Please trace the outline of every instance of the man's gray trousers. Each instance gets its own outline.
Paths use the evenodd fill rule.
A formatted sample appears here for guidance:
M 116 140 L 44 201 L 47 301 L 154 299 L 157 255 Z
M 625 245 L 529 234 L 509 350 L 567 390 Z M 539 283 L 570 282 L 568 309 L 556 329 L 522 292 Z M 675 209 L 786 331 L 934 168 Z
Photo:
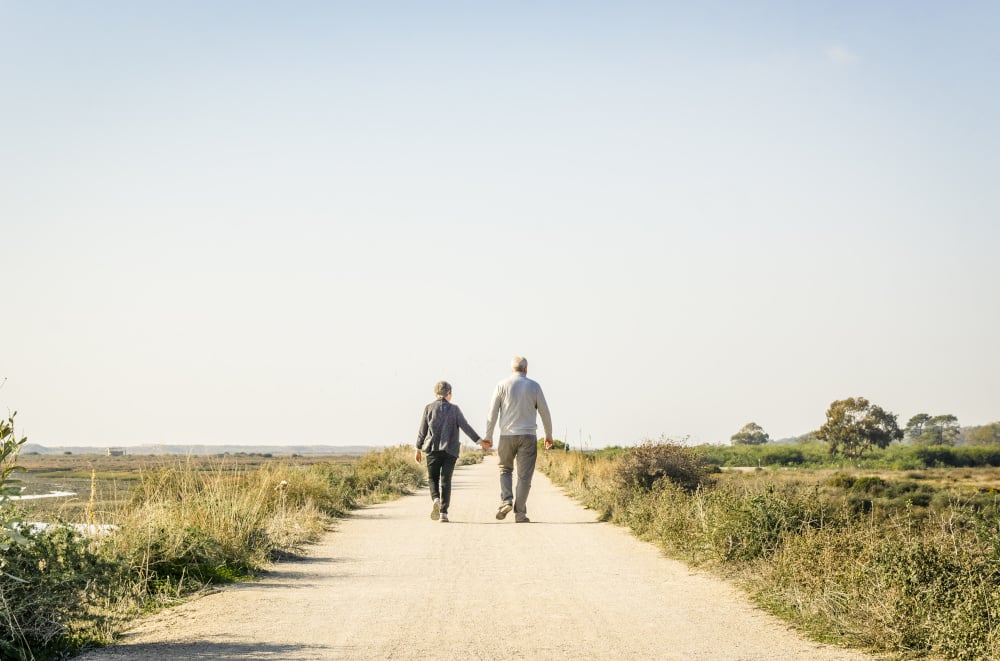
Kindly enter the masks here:
M 499 459 L 501 496 L 501 500 L 505 502 L 512 502 L 514 506 L 515 520 L 526 519 L 526 501 L 531 487 L 531 483 L 537 457 L 537 438 L 533 435 L 511 435 L 500 437 L 497 450 Z M 512 475 L 516 461 L 517 477 L 516 498 L 513 492 Z

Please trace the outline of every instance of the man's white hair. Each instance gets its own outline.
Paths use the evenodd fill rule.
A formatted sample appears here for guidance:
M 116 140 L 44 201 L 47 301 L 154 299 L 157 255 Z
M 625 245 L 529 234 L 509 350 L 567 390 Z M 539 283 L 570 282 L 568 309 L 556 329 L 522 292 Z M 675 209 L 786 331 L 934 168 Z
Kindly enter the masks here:
M 515 356 L 512 360 L 512 370 L 518 372 L 525 373 L 527 369 L 528 363 L 527 358 L 520 356 Z

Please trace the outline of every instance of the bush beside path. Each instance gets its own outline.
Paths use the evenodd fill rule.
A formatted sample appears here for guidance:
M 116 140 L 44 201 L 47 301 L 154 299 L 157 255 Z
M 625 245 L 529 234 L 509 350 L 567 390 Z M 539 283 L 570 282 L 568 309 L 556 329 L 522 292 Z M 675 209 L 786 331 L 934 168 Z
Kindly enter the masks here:
M 580 506 L 536 471 L 528 510 L 534 522 L 526 525 L 494 520 L 498 491 L 496 458 L 481 463 L 456 469 L 450 524 L 430 521 L 427 491 L 358 510 L 309 549 L 307 558 L 278 563 L 259 580 L 231 586 L 139 621 L 118 645 L 86 653 L 77 658 L 89 661 L 116 659 L 338 659 L 592 659 L 647 658 L 697 660 L 861 660 L 870 656 L 808 641 L 777 619 L 752 606 L 742 593 L 723 581 L 664 557 L 653 545 L 637 540 L 621 528 L 596 521 L 595 513 Z

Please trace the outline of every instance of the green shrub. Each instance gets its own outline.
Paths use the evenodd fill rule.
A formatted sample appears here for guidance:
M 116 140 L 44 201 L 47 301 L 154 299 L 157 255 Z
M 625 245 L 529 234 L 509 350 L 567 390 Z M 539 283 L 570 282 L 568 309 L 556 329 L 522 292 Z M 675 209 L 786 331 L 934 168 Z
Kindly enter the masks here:
M 914 446 L 914 454 L 926 467 L 951 466 L 963 466 L 970 465 L 967 461 L 965 457 L 961 457 L 953 451 L 951 447 L 935 446 Z
M 1000 652 L 993 619 L 1000 601 L 998 556 L 990 539 L 973 531 L 976 525 L 953 525 L 957 521 L 966 520 L 970 513 L 960 508 L 948 514 L 949 519 L 934 518 L 921 523 L 900 512 L 879 525 L 856 520 L 790 537 L 780 552 L 767 563 L 756 564 L 754 572 L 746 574 L 748 583 L 763 602 L 809 627 L 835 631 L 842 640 L 858 646 L 924 657 L 959 659 L 994 659 Z
M 830 465 L 836 462 L 831 460 L 826 446 L 820 442 L 799 444 L 775 444 L 726 446 L 722 445 L 702 445 L 693 447 L 694 451 L 710 463 L 720 466 L 735 467 L 756 466 L 760 467 L 773 466 L 782 466 L 789 467 Z
M 799 494 L 793 491 L 777 489 L 774 485 L 769 485 L 764 491 L 751 494 L 736 494 L 719 489 L 707 496 L 714 506 L 713 517 L 714 524 L 709 534 L 714 556 L 725 561 L 746 561 L 771 556 L 783 543 L 787 536 L 819 521 L 822 506 L 815 495 L 810 503 Z
M 862 476 L 855 479 L 848 489 L 852 492 L 873 496 L 878 496 L 884 494 L 888 488 L 888 482 L 882 478 L 877 476 Z
M 840 472 L 839 471 L 826 480 L 825 484 L 832 487 L 848 490 L 852 487 L 856 480 L 856 477 L 850 474 Z
M 637 447 L 631 448 L 622 455 L 617 465 L 616 478 L 617 486 L 624 490 L 651 491 L 658 482 L 667 479 L 688 491 L 693 491 L 704 485 L 711 484 L 712 466 L 690 448 L 666 442 L 647 442 Z
M 30 659 L 61 658 L 95 637 L 94 631 L 106 628 L 111 616 L 94 607 L 105 601 L 121 578 L 120 567 L 94 551 L 90 542 L 69 526 L 52 526 L 43 531 L 23 530 L 26 542 L 9 549 L 5 555 L 6 569 L 0 576 L 0 602 L 4 604 L 0 621 L 0 659 Z
M 361 496 L 368 502 L 374 502 L 408 493 L 420 485 L 425 477 L 425 468 L 413 460 L 411 447 L 406 446 L 368 453 L 362 457 L 355 466 L 357 486 Z
M 323 462 L 310 466 L 304 473 L 309 482 L 318 481 L 318 488 L 314 489 L 309 498 L 299 494 L 299 503 L 311 502 L 327 515 L 334 516 L 342 516 L 358 505 L 359 493 L 356 473 L 353 466 L 336 463 Z M 290 495 L 296 492 L 290 489 Z
M 758 456 L 760 465 L 793 466 L 798 466 L 806 463 L 806 456 L 801 448 L 794 446 L 765 445 L 760 447 Z

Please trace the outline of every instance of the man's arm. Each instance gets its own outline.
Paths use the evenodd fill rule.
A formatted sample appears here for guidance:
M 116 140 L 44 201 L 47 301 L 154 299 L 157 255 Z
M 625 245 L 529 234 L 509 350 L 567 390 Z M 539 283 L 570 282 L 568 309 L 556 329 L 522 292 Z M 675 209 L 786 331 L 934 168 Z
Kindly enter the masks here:
M 547 444 L 551 444 L 552 436 L 552 426 L 550 412 L 544 394 L 539 386 L 536 399 L 536 408 L 541 418 Z
M 494 392 L 493 399 L 490 406 L 486 426 L 486 430 L 484 440 L 492 441 L 494 429 L 498 419 L 499 413 L 502 403 L 502 390 L 498 384 Z

